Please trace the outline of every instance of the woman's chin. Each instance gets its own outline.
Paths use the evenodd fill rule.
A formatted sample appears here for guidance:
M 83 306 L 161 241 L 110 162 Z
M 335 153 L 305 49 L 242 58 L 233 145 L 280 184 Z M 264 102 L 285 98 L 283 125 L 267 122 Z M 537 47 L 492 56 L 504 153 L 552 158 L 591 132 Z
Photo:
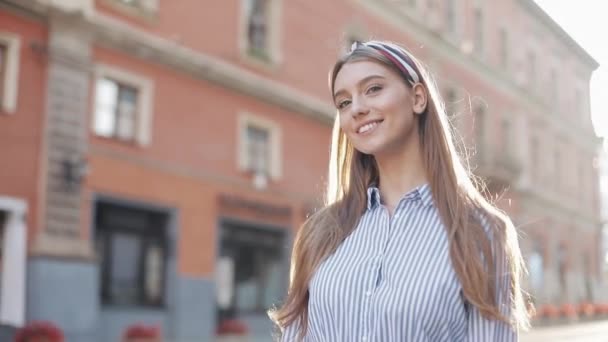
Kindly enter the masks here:
M 355 149 L 361 153 L 363 154 L 370 155 L 375 155 L 380 152 L 381 152 L 381 149 L 376 146 L 366 146 L 356 147 L 355 145 Z

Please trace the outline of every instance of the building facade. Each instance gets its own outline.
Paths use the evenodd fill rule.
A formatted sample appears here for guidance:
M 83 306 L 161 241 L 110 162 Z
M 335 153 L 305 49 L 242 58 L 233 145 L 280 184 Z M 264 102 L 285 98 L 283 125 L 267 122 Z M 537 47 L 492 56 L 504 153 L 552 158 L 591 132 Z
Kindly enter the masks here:
M 401 42 L 428 64 L 444 97 L 453 123 L 465 145 L 476 173 L 485 179 L 500 206 L 511 215 L 520 232 L 520 241 L 532 273 L 527 285 L 538 303 L 573 303 L 602 300 L 598 176 L 594 163 L 598 142 L 593 133 L 589 108 L 589 79 L 598 64 L 530 0 L 488 1 L 398 1 L 346 0 L 328 1 L 236 0 L 219 2 L 212 7 L 200 1 L 120 0 L 0 0 L 0 151 L 7 159 L 0 172 L 0 221 L 3 233 L 0 322 L 15 326 L 37 319 L 52 319 L 75 341 L 114 341 L 129 324 L 141 321 L 160 325 L 170 341 L 212 340 L 222 319 L 237 317 L 248 324 L 251 336 L 268 336 L 271 326 L 264 312 L 285 294 L 290 246 L 296 229 L 321 201 L 334 110 L 327 92 L 327 71 L 349 41 L 375 37 Z

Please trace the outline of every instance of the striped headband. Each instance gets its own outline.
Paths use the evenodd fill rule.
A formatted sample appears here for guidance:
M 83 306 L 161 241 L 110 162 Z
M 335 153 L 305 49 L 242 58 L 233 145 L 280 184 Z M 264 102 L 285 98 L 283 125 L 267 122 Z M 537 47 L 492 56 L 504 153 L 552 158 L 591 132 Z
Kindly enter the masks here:
M 366 43 L 354 42 L 351 48 L 351 52 L 353 51 L 361 45 L 373 48 L 390 60 L 406 77 L 408 81 L 412 86 L 415 84 L 420 82 L 420 78 L 414 67 L 414 63 L 404 50 L 396 45 L 371 41 Z

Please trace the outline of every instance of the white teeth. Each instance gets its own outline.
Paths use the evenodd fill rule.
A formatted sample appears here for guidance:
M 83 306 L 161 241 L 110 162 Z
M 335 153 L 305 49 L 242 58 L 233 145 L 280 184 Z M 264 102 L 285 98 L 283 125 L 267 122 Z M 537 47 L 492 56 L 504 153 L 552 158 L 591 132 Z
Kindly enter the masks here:
M 359 128 L 358 133 L 364 133 L 371 130 L 371 129 L 376 128 L 374 127 L 378 125 L 378 122 L 372 122 L 374 123 L 370 123 Z

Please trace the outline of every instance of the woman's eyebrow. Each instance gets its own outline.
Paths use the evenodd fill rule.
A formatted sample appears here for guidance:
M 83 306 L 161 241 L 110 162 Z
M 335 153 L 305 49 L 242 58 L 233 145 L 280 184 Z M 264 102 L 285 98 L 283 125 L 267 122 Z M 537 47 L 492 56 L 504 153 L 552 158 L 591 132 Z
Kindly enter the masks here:
M 371 75 L 364 78 L 357 82 L 357 86 L 360 86 L 365 83 L 373 79 L 378 78 L 383 79 L 386 77 L 379 75 Z M 346 93 L 346 90 L 342 89 L 339 90 L 335 92 L 333 97 L 334 99 L 343 93 Z

